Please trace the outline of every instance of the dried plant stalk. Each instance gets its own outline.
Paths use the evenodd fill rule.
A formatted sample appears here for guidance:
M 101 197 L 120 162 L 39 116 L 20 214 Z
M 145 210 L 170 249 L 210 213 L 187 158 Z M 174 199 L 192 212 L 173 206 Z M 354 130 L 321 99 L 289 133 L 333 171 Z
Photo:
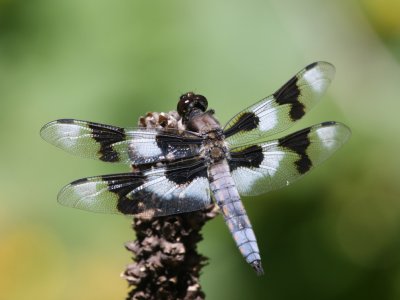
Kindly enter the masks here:
M 134 263 L 129 264 L 122 275 L 132 288 L 128 295 L 126 300 L 141 299 L 173 299 L 198 300 L 205 299 L 205 295 L 200 286 L 200 271 L 207 262 L 207 258 L 197 252 L 197 243 L 202 240 L 201 229 L 207 221 L 218 215 L 218 207 L 212 204 L 207 210 L 150 219 L 135 217 L 133 221 L 133 228 L 136 233 L 136 240 L 126 244 L 126 249 L 132 252 Z M 150 128 L 178 128 L 182 129 L 179 115 L 175 112 L 168 113 L 150 113 L 139 119 L 139 126 Z

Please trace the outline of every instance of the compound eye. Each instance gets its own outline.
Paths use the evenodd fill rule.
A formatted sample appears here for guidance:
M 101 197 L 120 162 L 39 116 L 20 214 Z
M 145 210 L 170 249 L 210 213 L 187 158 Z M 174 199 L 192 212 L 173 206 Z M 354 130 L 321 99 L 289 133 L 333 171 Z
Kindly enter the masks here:
M 204 113 L 206 111 L 208 106 L 208 102 L 206 98 L 205 97 L 201 95 L 197 95 L 192 92 L 187 92 L 189 93 L 184 94 L 181 96 L 177 106 L 177 110 L 180 116 L 184 117 L 191 112 L 195 108 L 200 110 Z
M 205 97 L 201 95 L 196 95 L 194 96 L 195 100 L 195 104 L 194 106 L 204 112 L 207 110 L 208 105 L 208 101 L 207 101 L 206 97 Z
M 181 96 L 177 106 L 178 115 L 183 116 L 190 110 L 193 105 L 194 98 L 193 100 L 193 98 L 194 94 L 190 92 L 185 94 L 184 94 Z

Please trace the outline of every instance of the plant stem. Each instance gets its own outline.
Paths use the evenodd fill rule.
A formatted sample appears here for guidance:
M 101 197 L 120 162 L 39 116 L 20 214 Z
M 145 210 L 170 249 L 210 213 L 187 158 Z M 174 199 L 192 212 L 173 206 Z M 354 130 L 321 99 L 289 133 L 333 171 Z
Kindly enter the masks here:
M 205 295 L 201 288 L 200 281 L 200 271 L 207 262 L 207 258 L 197 252 L 197 243 L 202 240 L 201 229 L 207 221 L 215 217 L 218 213 L 218 209 L 213 205 L 206 210 L 171 216 L 157 218 L 149 220 L 134 218 L 133 227 L 136 233 L 137 239 L 126 244 L 126 248 L 134 254 L 134 263 L 128 265 L 123 276 L 133 288 L 126 299 L 130 300 L 137 299 L 172 299 L 198 300 L 205 299 Z

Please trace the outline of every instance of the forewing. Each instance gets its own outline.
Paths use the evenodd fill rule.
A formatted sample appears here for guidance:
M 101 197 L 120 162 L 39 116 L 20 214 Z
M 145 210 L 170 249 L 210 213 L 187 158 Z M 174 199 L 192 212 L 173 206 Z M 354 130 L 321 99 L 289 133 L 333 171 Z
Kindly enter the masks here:
M 247 143 L 262 139 L 268 136 L 282 131 L 290 127 L 315 105 L 326 90 L 334 76 L 335 70 L 334 66 L 326 62 L 317 62 L 309 65 L 298 73 L 273 94 L 244 110 L 231 119 L 225 126 L 224 131 L 227 142 L 232 147 L 243 145 Z
M 350 129 L 341 123 L 331 122 L 325 122 L 320 124 L 301 130 L 280 139 L 267 142 L 256 145 L 235 148 L 231 150 L 231 157 L 230 164 L 231 172 L 239 192 L 242 196 L 249 196 L 262 194 L 279 188 L 287 185 L 300 178 L 327 159 L 347 141 L 351 134 Z
M 41 135 L 43 139 L 56 146 L 72 154 L 88 158 L 98 159 L 108 162 L 121 162 L 135 165 L 146 164 L 161 161 L 171 161 L 197 155 L 202 139 L 195 133 L 187 131 L 180 131 L 172 129 L 167 130 L 142 128 L 128 129 L 102 124 L 72 119 L 61 119 L 46 124 L 41 130 Z
M 156 169 L 150 169 L 129 173 L 92 177 L 78 180 L 64 187 L 58 195 L 58 202 L 64 205 L 85 210 L 106 213 L 119 213 L 147 217 L 162 216 L 198 210 L 207 207 L 210 203 L 210 190 L 207 175 L 206 166 L 202 160 L 190 159 L 178 163 L 168 164 Z

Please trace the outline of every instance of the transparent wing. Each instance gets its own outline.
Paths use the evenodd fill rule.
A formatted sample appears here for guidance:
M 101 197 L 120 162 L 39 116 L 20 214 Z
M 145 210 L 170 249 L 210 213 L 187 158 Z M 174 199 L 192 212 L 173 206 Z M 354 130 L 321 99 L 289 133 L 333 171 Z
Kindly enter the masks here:
M 230 165 L 232 176 L 240 194 L 244 196 L 259 195 L 279 188 L 288 185 L 313 169 L 319 165 L 340 148 L 349 138 L 351 134 L 350 129 L 341 123 L 331 122 L 325 122 L 299 131 L 279 139 L 259 144 L 248 146 L 235 148 L 231 150 L 231 156 Z
M 161 161 L 172 161 L 178 159 L 194 156 L 198 154 L 200 145 L 202 140 L 196 133 L 187 131 L 151 129 L 144 128 L 126 129 L 108 125 L 72 119 L 61 119 L 46 124 L 41 130 L 41 135 L 44 140 L 72 154 L 88 158 L 98 159 L 108 162 L 122 162 L 136 165 L 145 164 Z
M 334 76 L 335 70 L 334 66 L 326 62 L 316 62 L 311 64 L 299 72 L 277 91 L 273 94 L 244 110 L 232 118 L 225 126 L 224 131 L 227 142 L 232 147 L 243 145 L 247 143 L 262 139 L 268 136 L 282 131 L 290 127 L 315 105 L 326 90 Z
M 207 207 L 211 202 L 206 166 L 203 161 L 196 159 L 189 159 L 178 163 L 168 164 L 156 169 L 148 169 L 144 172 L 139 171 L 131 173 L 100 176 L 86 178 L 75 181 L 63 188 L 58 195 L 58 202 L 66 206 L 97 212 L 108 213 L 120 213 L 130 215 L 137 215 L 147 217 L 162 216 L 198 210 Z

